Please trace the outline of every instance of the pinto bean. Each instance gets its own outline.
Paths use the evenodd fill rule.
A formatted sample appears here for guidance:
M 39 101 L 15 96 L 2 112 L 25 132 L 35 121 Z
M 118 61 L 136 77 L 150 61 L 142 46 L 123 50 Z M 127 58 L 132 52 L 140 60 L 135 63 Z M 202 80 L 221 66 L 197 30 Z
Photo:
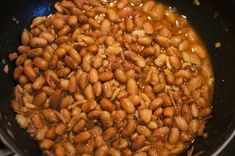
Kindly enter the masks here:
M 116 78 L 118 82 L 119 81 L 121 83 L 126 83 L 128 79 L 127 75 L 121 70 L 120 69 L 116 69 L 114 73 L 115 80 Z
M 112 79 L 113 77 L 113 73 L 109 71 L 105 72 L 103 72 L 99 74 L 99 80 L 102 81 L 108 81 Z
M 170 130 L 169 138 L 169 142 L 172 144 L 173 144 L 177 143 L 180 138 L 180 132 L 178 128 L 174 127 Z
M 121 134 L 125 137 L 129 136 L 134 133 L 134 132 L 136 129 L 137 124 L 136 121 L 131 119 L 130 121 L 129 119 L 127 126 L 122 130 Z
M 151 120 L 152 112 L 152 110 L 148 109 L 141 109 L 143 110 L 139 110 L 140 119 L 144 122 L 147 123 Z
M 93 86 L 93 92 L 95 96 L 100 96 L 102 92 L 102 86 L 100 82 L 96 82 Z
M 117 133 L 117 129 L 113 127 L 110 127 L 104 131 L 102 135 L 104 140 L 107 142 L 114 138 Z
M 128 141 L 126 139 L 120 138 L 118 138 L 114 140 L 112 144 L 113 147 L 120 150 L 121 149 L 123 149 L 127 147 L 128 145 Z
M 96 69 L 92 68 L 90 71 L 88 77 L 89 75 L 89 79 L 91 83 L 95 83 L 99 80 L 98 73 Z
M 58 121 L 58 118 L 55 112 L 55 110 L 48 108 L 45 109 L 44 110 L 43 108 L 42 113 L 46 120 L 52 123 L 54 123 Z
M 46 93 L 42 92 L 38 93 L 34 98 L 33 103 L 34 105 L 39 106 L 43 105 L 46 101 L 47 97 Z
M 88 141 L 91 137 L 91 132 L 87 131 L 82 131 L 84 132 L 81 132 L 74 137 L 74 142 L 77 143 L 82 143 Z
M 122 100 L 120 101 L 122 109 L 123 109 L 129 114 L 131 114 L 135 112 L 135 107 L 133 103 L 127 98 L 122 98 L 124 99 L 120 99 Z
M 106 145 L 104 145 L 100 147 L 96 150 L 95 155 L 96 156 L 106 156 L 107 155 L 109 151 L 109 147 Z
M 24 30 L 21 36 L 21 40 L 22 44 L 26 46 L 27 45 L 29 44 L 30 40 L 30 35 L 27 29 L 24 29 Z
M 178 115 L 175 119 L 176 124 L 181 131 L 188 131 L 188 124 L 184 118 L 179 116 Z
M 140 136 L 136 136 L 138 137 L 134 139 L 132 143 L 131 147 L 133 150 L 137 150 L 143 147 L 145 143 L 145 137 L 142 135 L 138 135 Z
M 28 66 L 24 66 L 23 70 L 25 75 L 26 75 L 26 76 L 30 81 L 34 81 L 35 80 L 37 76 L 35 72 L 32 67 Z
M 106 111 L 102 111 L 100 115 L 100 119 L 102 123 L 105 127 L 111 127 L 113 125 L 113 121 L 111 117 L 111 114 L 110 113 Z
M 133 79 L 128 79 L 127 84 L 127 91 L 131 94 L 138 94 L 138 87 L 136 81 Z
M 30 46 L 34 48 L 38 48 L 45 47 L 47 44 L 47 40 L 43 38 L 35 37 L 36 38 L 32 38 L 30 41 Z
M 100 103 L 102 109 L 107 111 L 112 112 L 115 110 L 115 106 L 109 99 L 103 98 L 100 102 Z
M 42 140 L 42 142 L 40 144 L 40 148 L 46 150 L 50 150 L 48 149 L 52 148 L 53 144 L 54 146 L 54 141 L 47 139 L 46 139 Z
M 40 57 L 35 57 L 33 60 L 34 65 L 39 68 L 39 69 L 44 71 L 45 70 L 48 68 L 48 62 L 44 59 Z
M 37 77 L 33 83 L 33 89 L 37 90 L 42 88 L 44 86 L 45 82 L 45 81 L 44 77 L 38 77 L 38 79 Z

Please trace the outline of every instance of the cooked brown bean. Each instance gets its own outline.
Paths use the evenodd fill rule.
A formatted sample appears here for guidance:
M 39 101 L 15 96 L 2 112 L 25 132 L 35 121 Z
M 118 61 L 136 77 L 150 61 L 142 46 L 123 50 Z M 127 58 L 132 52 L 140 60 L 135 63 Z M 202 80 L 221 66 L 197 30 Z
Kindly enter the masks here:
M 189 133 L 192 134 L 196 134 L 198 132 L 199 126 L 198 120 L 191 120 L 189 124 Z
M 109 20 L 105 19 L 101 24 L 100 28 L 102 33 L 106 33 L 106 32 L 110 31 L 111 24 Z
M 81 154 L 85 153 L 89 154 L 93 153 L 94 149 L 94 145 L 90 143 L 88 143 L 84 145 L 82 144 L 78 144 L 75 146 L 76 150 L 76 153 Z
M 114 45 L 110 45 L 106 50 L 107 54 L 110 55 L 118 55 L 123 52 L 123 49 L 121 47 Z
M 33 89 L 37 90 L 42 88 L 44 86 L 45 82 L 45 81 L 44 77 L 39 77 L 35 79 L 35 82 L 34 80 L 32 87 L 33 85 Z
M 57 35 L 60 36 L 66 35 L 70 33 L 71 32 L 71 28 L 67 25 L 66 25 L 59 31 L 58 31 Z
M 70 143 L 66 143 L 63 145 L 67 154 L 67 155 L 72 156 L 74 156 L 76 151 L 75 150 L 74 146 Z
M 202 78 L 199 76 L 196 77 L 191 79 L 188 84 L 188 88 L 192 91 L 200 87 L 201 87 L 203 79 L 202 81 Z
M 111 92 L 113 92 L 112 87 L 112 86 L 111 82 L 105 82 L 103 85 L 103 93 L 104 97 L 109 98 L 111 98 L 113 93 Z
M 42 110 L 43 115 L 45 118 L 47 120 L 52 123 L 59 121 L 58 120 L 58 118 L 55 112 L 55 110 L 48 108 Z
M 81 62 L 81 58 L 79 54 L 75 49 L 71 49 L 69 52 L 69 54 L 73 60 L 74 59 L 79 65 Z
M 146 47 L 141 53 L 141 55 L 145 57 L 154 55 L 156 53 L 156 49 L 155 51 L 154 47 L 148 46 L 150 47 Z
M 40 144 L 40 148 L 46 150 L 50 150 L 48 149 L 52 148 L 53 144 L 54 146 L 54 141 L 47 139 L 46 139 L 42 140 L 42 142 Z
M 101 56 L 97 55 L 93 58 L 92 66 L 93 64 L 93 67 L 97 69 L 98 68 L 102 65 L 103 59 Z
M 171 40 L 166 37 L 162 36 L 158 36 L 155 38 L 158 44 L 164 47 L 169 47 L 171 44 Z
M 33 60 L 34 65 L 40 69 L 41 70 L 46 70 L 48 67 L 48 62 L 44 59 L 40 57 L 35 57 Z
M 102 109 L 107 111 L 112 112 L 115 110 L 115 106 L 109 99 L 105 98 L 104 98 L 100 101 L 100 104 Z
M 100 147 L 96 150 L 95 155 L 96 156 L 106 156 L 107 155 L 109 151 L 109 147 L 106 145 L 104 145 Z
M 35 72 L 32 67 L 28 66 L 24 66 L 23 70 L 25 75 L 26 75 L 26 76 L 30 81 L 34 81 L 35 80 L 37 76 Z
M 33 103 L 34 105 L 39 106 L 43 105 L 46 101 L 47 97 L 46 93 L 42 92 L 38 93 L 34 98 Z
M 105 142 L 106 141 L 107 142 L 113 139 L 117 133 L 117 132 L 116 128 L 112 127 L 108 128 L 104 131 L 102 135 Z
M 130 99 L 131 102 L 136 106 L 138 106 L 140 104 L 140 100 L 141 100 L 139 96 L 137 95 L 131 95 L 127 98 Z
M 138 137 L 134 139 L 131 145 L 131 149 L 136 150 L 137 150 L 143 147 L 145 143 L 145 136 L 141 135 L 138 135 L 140 136 L 136 136 Z
M 100 82 L 96 82 L 93 86 L 93 92 L 95 96 L 100 96 L 102 92 L 102 86 Z
M 148 34 L 153 34 L 154 30 L 152 25 L 148 22 L 147 22 L 143 24 L 143 27 L 147 35 Z
M 86 98 L 92 100 L 90 99 L 95 99 L 95 94 L 94 96 L 93 90 L 91 85 L 89 85 L 85 88 L 84 93 L 84 94 Z
M 74 102 L 74 98 L 71 96 L 67 96 L 63 98 L 60 105 L 61 108 L 66 108 Z
M 94 84 L 95 83 L 99 80 L 98 73 L 96 69 L 92 68 L 90 71 L 88 77 L 89 75 L 89 78 L 90 82 Z
M 117 149 L 111 147 L 109 150 L 108 154 L 111 156 L 121 156 L 121 152 L 119 150 L 115 150 Z
M 60 17 L 54 16 L 51 21 L 51 23 L 57 30 L 58 28 L 58 30 L 63 28 L 65 24 L 65 20 Z
M 149 106 L 149 109 L 154 110 L 155 110 L 161 106 L 163 102 L 163 99 L 160 97 L 158 97 L 152 101 Z
M 114 140 L 112 144 L 113 147 L 120 150 L 121 149 L 123 149 L 127 147 L 128 145 L 128 141 L 126 139 L 120 138 L 118 138 Z
M 135 107 L 133 103 L 127 98 L 122 98 L 124 99 L 120 99 L 122 100 L 120 101 L 122 109 L 124 110 L 129 114 L 131 114 L 135 112 Z
M 183 117 L 177 116 L 175 119 L 176 124 L 181 131 L 188 131 L 188 123 L 187 122 Z
M 36 37 L 34 39 L 33 37 L 30 41 L 30 46 L 34 48 L 38 48 L 45 47 L 47 44 L 47 40 L 43 39 L 45 38 Z
M 112 79 L 113 77 L 113 73 L 110 71 L 106 71 L 108 72 L 103 72 L 99 74 L 99 80 L 102 81 L 108 81 Z
M 128 122 L 127 126 L 122 130 L 121 134 L 125 137 L 129 136 L 134 133 L 134 132 L 136 129 L 137 124 L 135 120 L 130 119 Z
M 169 139 L 169 143 L 174 144 L 176 144 L 180 138 L 180 132 L 178 128 L 174 127 L 170 130 Z
M 139 37 L 138 39 L 138 43 L 145 46 L 149 46 L 152 42 L 152 39 L 149 37 Z
M 42 32 L 40 35 L 40 37 L 46 40 L 47 40 L 48 43 L 50 43 L 54 41 L 55 39 L 55 38 L 51 33 L 47 32 Z
M 23 34 L 22 32 L 21 39 L 22 45 L 26 45 L 25 46 L 29 44 L 30 39 L 30 35 L 27 29 L 24 29 Z
M 96 101 L 92 100 L 90 100 L 86 102 L 82 105 L 82 108 L 81 106 L 82 111 L 87 112 L 91 112 L 89 111 L 94 110 L 97 104 Z
M 150 12 L 152 10 L 156 3 L 153 1 L 146 1 L 143 6 L 143 11 L 146 12 Z
M 139 110 L 140 120 L 141 120 L 146 123 L 148 123 L 151 119 L 152 114 L 152 110 L 148 109 L 141 109 L 143 110 Z
M 120 69 L 116 69 L 114 73 L 114 74 L 115 80 L 116 78 L 119 82 L 123 83 L 126 83 L 128 79 L 127 75 L 121 70 Z
M 89 131 L 85 131 L 81 132 L 74 137 L 74 142 L 77 143 L 82 143 L 88 141 L 91 137 L 91 132 Z
M 146 126 L 138 125 L 136 128 L 137 132 L 145 136 L 146 137 L 150 137 L 151 136 L 151 132 Z
M 65 151 L 64 147 L 60 144 L 53 145 L 55 146 L 55 155 L 58 156 L 65 156 Z
M 126 117 L 126 112 L 122 110 L 115 110 L 117 111 L 113 111 L 112 116 L 112 118 L 115 123 L 119 123 L 123 121 Z
M 68 88 L 69 92 L 73 93 L 76 92 L 77 88 L 77 84 L 76 77 L 75 76 L 71 76 L 69 81 L 69 85 Z
M 82 66 L 84 71 L 89 72 L 90 71 L 92 67 L 91 68 L 91 63 L 92 55 L 88 54 L 87 54 L 83 57 Z
M 61 135 L 63 135 L 64 134 L 66 130 L 66 126 L 62 123 L 61 123 L 57 125 L 55 129 L 56 134 Z
M 102 124 L 106 127 L 111 127 L 113 125 L 113 121 L 111 117 L 111 114 L 110 113 L 106 111 L 102 111 L 100 115 L 100 119 Z
M 154 61 L 154 62 L 157 66 L 162 67 L 165 65 L 166 57 L 166 55 L 164 54 L 160 54 Z
M 149 85 L 148 85 L 144 87 L 144 93 L 148 96 L 150 100 L 154 100 L 156 97 L 151 86 Z
M 89 83 L 89 79 L 88 74 L 84 72 L 84 74 L 83 72 L 79 80 L 79 84 L 82 89 L 86 89 L 85 88 Z
M 27 46 L 22 45 L 18 47 L 17 50 L 19 53 L 24 54 L 22 53 L 27 53 L 31 48 L 28 46 Z
M 167 117 L 173 117 L 174 115 L 174 108 L 172 107 L 167 107 L 163 109 L 163 115 Z
M 36 115 L 33 115 L 32 119 L 33 125 L 34 123 L 35 128 L 40 129 L 44 127 L 44 126 L 40 117 L 39 114 L 34 114 Z
M 128 79 L 127 84 L 127 91 L 131 94 L 138 94 L 138 87 L 136 81 L 133 79 Z

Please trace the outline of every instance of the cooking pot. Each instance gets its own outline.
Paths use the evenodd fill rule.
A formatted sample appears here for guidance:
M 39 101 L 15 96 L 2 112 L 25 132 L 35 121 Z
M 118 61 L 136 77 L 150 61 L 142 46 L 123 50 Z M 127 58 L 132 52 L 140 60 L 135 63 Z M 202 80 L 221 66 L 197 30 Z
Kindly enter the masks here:
M 229 142 L 235 134 L 235 49 L 235 0 L 211 0 L 201 1 L 201 5 L 199 6 L 193 4 L 193 0 L 162 0 L 162 3 L 177 9 L 179 13 L 185 15 L 190 23 L 195 29 L 201 37 L 209 53 L 211 59 L 215 77 L 215 86 L 212 104 L 213 108 L 213 117 L 209 119 L 205 129 L 209 135 L 207 139 L 204 139 L 200 137 L 196 138 L 191 146 L 195 146 L 195 151 L 205 151 L 203 155 L 210 155 L 214 156 L 218 155 L 221 151 Z M 15 114 L 10 107 L 10 101 L 13 97 L 13 90 L 15 83 L 12 77 L 12 72 L 14 68 L 14 63 L 8 61 L 7 57 L 9 53 L 14 51 L 20 43 L 20 36 L 23 29 L 28 26 L 34 16 L 48 15 L 53 12 L 53 5 L 56 0 L 0 0 L 0 102 L 0 137 L 9 148 L 19 155 L 26 156 L 38 156 L 42 155 L 37 143 L 22 129 L 17 124 L 14 118 Z M 221 42 L 221 47 L 215 48 L 215 42 Z M 9 69 L 8 73 L 5 73 L 7 70 L 7 65 Z M 186 155 L 185 151 L 182 155 Z M 3 70 L 5 66 L 5 72 Z

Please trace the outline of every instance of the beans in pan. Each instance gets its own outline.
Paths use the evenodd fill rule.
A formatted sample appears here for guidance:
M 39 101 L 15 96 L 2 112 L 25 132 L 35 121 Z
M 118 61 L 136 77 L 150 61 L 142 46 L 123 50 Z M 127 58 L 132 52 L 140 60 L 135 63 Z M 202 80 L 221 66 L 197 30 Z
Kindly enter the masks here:
M 110 155 L 114 156 L 129 155 L 143 156 L 168 155 L 179 155 L 196 136 L 203 136 L 206 123 L 212 112 L 211 102 L 213 89 L 213 73 L 208 54 L 198 35 L 184 17 L 180 16 L 176 11 L 152 0 L 119 0 L 115 1 L 83 0 L 63 0 L 55 4 L 56 12 L 50 16 L 35 17 L 29 29 L 24 29 L 21 36 L 21 45 L 17 48 L 18 54 L 13 75 L 18 84 L 15 88 L 15 98 L 10 104 L 16 113 L 16 119 L 19 125 L 39 142 L 39 146 L 46 155 L 61 156 L 89 155 L 102 156 Z

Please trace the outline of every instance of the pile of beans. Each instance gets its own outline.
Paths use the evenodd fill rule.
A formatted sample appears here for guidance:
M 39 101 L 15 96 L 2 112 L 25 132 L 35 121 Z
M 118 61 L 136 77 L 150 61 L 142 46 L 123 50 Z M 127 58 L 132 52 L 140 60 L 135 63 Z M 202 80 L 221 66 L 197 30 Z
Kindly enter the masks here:
M 174 10 L 154 1 L 132 0 L 111 1 L 99 0 L 64 0 L 55 4 L 56 12 L 48 17 L 44 16 L 34 18 L 29 30 L 24 30 L 21 37 L 22 44 L 17 48 L 18 54 L 13 75 L 18 84 L 15 88 L 15 97 L 11 102 L 11 107 L 16 113 L 16 119 L 19 125 L 27 131 L 32 137 L 38 141 L 40 147 L 47 156 L 131 156 L 158 156 L 178 155 L 198 136 L 203 136 L 206 122 L 212 111 L 210 103 L 213 89 L 213 74 L 207 52 L 198 36 L 184 17 L 177 14 Z

